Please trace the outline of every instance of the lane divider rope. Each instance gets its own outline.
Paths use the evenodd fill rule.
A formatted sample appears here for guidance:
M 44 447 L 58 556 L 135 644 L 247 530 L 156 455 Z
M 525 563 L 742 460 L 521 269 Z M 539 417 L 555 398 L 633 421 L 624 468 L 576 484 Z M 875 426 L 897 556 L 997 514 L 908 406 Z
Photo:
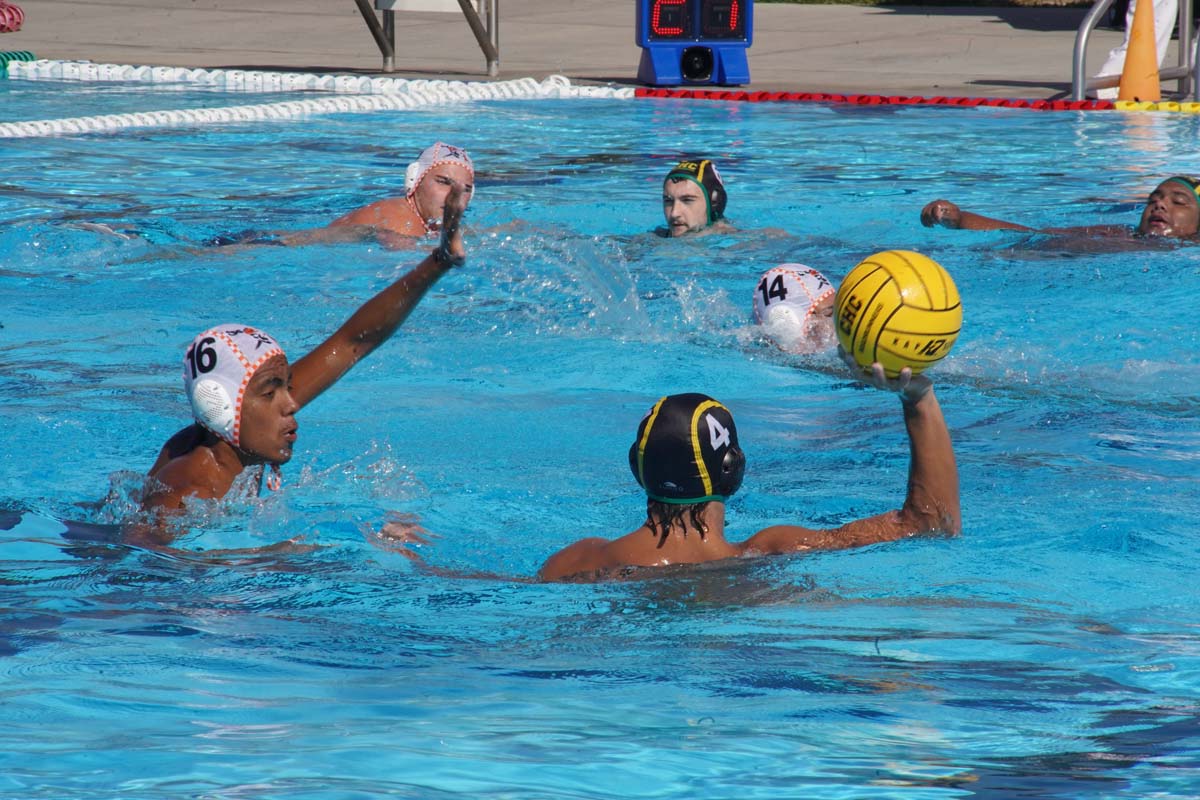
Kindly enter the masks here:
M 490 100 L 566 98 L 633 98 L 634 89 L 575 85 L 559 74 L 541 81 L 531 78 L 492 82 L 472 82 L 407 79 L 301 73 L 279 73 L 233 70 L 208 70 L 37 60 L 9 62 L 10 79 L 138 82 L 211 86 L 234 91 L 271 92 L 316 91 L 335 95 L 273 103 L 194 109 L 183 109 L 0 123 L 0 139 L 103 132 L 132 128 L 224 124 L 260 120 L 279 120 L 333 113 L 360 113 L 387 110 L 402 110 L 451 103 Z
M 134 82 L 208 87 L 258 93 L 285 92 L 326 92 L 339 96 L 286 102 L 204 109 L 187 109 L 0 123 L 0 139 L 102 132 L 133 128 L 237 123 L 258 120 L 279 120 L 333 113 L 356 113 L 417 108 L 448 103 L 481 100 L 582 97 L 601 98 L 678 98 L 752 102 L 812 102 L 875 106 L 916 105 L 1014 108 L 1047 111 L 1082 111 L 1105 110 L 1200 113 L 1200 103 L 1167 101 L 1155 102 L 1091 100 L 1077 101 L 994 98 L 899 96 L 805 92 L 780 92 L 666 88 L 617 88 L 598 86 L 574 86 L 564 76 L 552 76 L 540 82 L 532 78 L 493 82 L 470 82 L 343 75 L 103 64 L 81 61 L 39 60 L 27 51 L 0 52 L 0 75 L 27 80 Z

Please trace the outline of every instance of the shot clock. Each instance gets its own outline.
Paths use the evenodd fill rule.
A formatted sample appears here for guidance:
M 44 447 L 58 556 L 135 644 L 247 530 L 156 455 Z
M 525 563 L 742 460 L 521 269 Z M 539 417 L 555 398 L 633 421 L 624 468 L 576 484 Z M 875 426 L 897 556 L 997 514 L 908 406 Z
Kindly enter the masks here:
M 750 82 L 747 54 L 752 38 L 753 0 L 636 0 L 637 16 L 636 43 L 643 48 L 638 73 L 639 82 L 654 85 L 700 84 L 741 85 Z

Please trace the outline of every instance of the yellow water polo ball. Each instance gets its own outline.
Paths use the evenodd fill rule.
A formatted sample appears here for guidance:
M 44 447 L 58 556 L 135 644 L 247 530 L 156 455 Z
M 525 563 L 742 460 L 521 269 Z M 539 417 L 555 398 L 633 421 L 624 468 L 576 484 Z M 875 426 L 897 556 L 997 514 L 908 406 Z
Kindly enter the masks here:
M 905 366 L 916 375 L 949 354 L 959 334 L 962 322 L 962 308 L 959 293 L 949 273 L 934 260 L 913 251 L 889 250 L 872 255 L 861 262 L 842 281 L 835 297 L 836 330 L 839 342 L 866 371 L 878 360 L 889 378 L 895 378 Z

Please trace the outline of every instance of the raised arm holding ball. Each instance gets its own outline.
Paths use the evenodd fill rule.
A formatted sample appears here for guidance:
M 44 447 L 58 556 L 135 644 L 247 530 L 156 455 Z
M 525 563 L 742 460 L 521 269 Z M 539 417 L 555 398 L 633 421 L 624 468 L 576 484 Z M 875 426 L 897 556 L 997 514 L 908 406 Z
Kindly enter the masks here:
M 950 434 L 930 380 L 922 374 L 915 375 L 906 366 L 895 379 L 886 376 L 884 366 L 876 361 L 864 379 L 876 388 L 894 392 L 900 396 L 904 420 L 910 443 L 910 465 L 905 500 L 899 509 L 875 516 L 857 520 L 830 530 L 814 530 L 792 525 L 772 526 L 759 532 L 741 545 L 746 553 L 778 554 L 802 550 L 857 547 L 924 534 L 958 535 L 961 531 L 958 476 Z M 862 367 L 839 346 L 844 361 L 856 372 Z
M 580 540 L 550 557 L 537 574 L 542 581 L 592 582 L 618 577 L 631 568 L 653 568 L 737 558 L 856 547 L 934 533 L 957 535 L 961 529 L 957 470 L 950 435 L 929 379 L 905 369 L 896 379 L 887 378 L 881 365 L 876 363 L 868 377 L 855 365 L 854 372 L 875 387 L 899 393 L 910 444 L 911 456 L 907 492 L 900 509 L 847 523 L 834 529 L 814 529 L 798 525 L 777 525 L 762 529 L 741 543 L 725 539 L 725 502 L 740 488 L 745 464 L 732 414 L 724 405 L 702 394 L 673 395 L 660 399 L 642 420 L 629 453 L 630 468 L 647 495 L 647 519 L 635 530 L 617 539 L 593 538 Z
M 740 557 L 856 547 L 925 534 L 957 535 L 961 530 L 958 475 L 949 431 L 929 379 L 920 372 L 949 353 L 961 325 L 961 302 L 950 275 L 933 260 L 911 251 L 887 251 L 870 256 L 852 270 L 832 298 L 840 356 L 862 381 L 899 394 L 910 445 L 910 465 L 906 495 L 901 508 L 825 530 L 793 525 L 767 527 L 740 543 L 725 539 L 725 503 L 740 487 L 746 463 L 732 415 L 724 405 L 703 394 L 672 395 L 660 399 L 643 418 L 629 452 L 629 467 L 647 495 L 647 518 L 638 529 L 617 539 L 593 538 L 580 540 L 550 557 L 538 573 L 541 580 L 595 581 L 616 577 L 622 570 L 698 563 Z M 832 288 L 822 275 L 799 265 L 784 265 L 762 275 L 755 313 L 760 322 L 768 321 L 770 307 L 793 301 L 786 323 L 804 334 L 811 329 L 811 313 L 829 303 Z

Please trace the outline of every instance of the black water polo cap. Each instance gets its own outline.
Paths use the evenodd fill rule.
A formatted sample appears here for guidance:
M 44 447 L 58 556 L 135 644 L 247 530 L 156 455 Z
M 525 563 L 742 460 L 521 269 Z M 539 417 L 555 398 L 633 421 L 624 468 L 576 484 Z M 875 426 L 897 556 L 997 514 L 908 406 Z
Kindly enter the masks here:
M 727 408 L 707 395 L 690 393 L 667 396 L 659 400 L 641 422 L 629 453 L 630 467 L 635 477 L 651 499 L 670 504 L 688 504 L 727 499 L 741 486 L 746 459 L 740 448 L 732 415 Z

